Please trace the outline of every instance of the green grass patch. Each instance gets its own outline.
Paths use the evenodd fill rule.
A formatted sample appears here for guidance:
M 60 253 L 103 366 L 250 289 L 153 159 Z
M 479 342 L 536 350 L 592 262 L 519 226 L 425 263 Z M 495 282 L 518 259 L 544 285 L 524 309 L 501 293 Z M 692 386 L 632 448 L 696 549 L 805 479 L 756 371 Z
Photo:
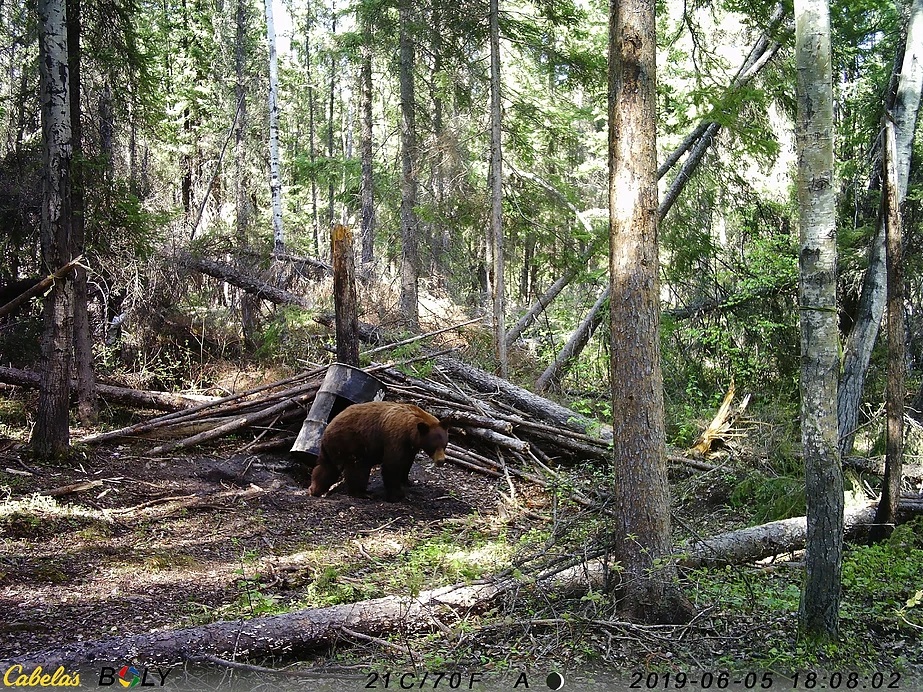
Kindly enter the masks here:
M 844 557 L 840 633 L 838 640 L 830 643 L 818 643 L 798 634 L 798 613 L 804 569 L 794 565 L 760 570 L 731 567 L 694 570 L 687 574 L 686 591 L 700 610 L 714 609 L 717 627 L 739 632 L 743 628 L 751 634 L 735 648 L 747 650 L 746 665 L 752 669 L 759 668 L 787 673 L 806 669 L 846 670 L 870 673 L 879 670 L 903 670 L 921 651 L 919 634 L 923 628 L 923 518 L 898 528 L 890 540 L 870 546 L 849 546 Z M 735 656 L 730 654 L 726 660 L 720 658 L 716 665 L 735 668 Z

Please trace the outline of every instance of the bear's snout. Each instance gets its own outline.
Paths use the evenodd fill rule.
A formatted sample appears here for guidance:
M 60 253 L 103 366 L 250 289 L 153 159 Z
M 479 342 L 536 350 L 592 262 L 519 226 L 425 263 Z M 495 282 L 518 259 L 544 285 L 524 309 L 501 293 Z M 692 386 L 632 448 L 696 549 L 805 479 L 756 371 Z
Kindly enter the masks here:
M 438 464 L 443 464 L 446 460 L 445 449 L 436 449 L 430 457 Z

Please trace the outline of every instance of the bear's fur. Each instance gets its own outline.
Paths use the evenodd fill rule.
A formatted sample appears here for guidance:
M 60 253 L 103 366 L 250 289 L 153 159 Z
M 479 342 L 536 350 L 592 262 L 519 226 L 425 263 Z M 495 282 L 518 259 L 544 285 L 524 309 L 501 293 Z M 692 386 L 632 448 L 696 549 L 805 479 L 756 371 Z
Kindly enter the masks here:
M 359 496 L 365 495 L 371 470 L 375 465 L 380 465 L 388 502 L 400 500 L 404 495 L 402 486 L 408 483 L 408 477 L 415 456 L 421 449 L 438 463 L 445 461 L 445 450 L 448 440 L 447 421 L 441 421 L 415 405 L 390 402 L 370 402 L 351 405 L 335 417 L 327 427 L 321 439 L 319 456 L 313 471 L 309 494 L 313 496 L 323 495 L 343 474 L 349 494 Z

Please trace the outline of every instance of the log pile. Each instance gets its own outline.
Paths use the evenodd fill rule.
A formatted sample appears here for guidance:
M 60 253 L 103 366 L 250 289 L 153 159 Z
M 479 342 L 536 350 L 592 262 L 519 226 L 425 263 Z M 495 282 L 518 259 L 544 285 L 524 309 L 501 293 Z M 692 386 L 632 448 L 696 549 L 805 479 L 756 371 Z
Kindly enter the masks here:
M 515 477 L 546 487 L 573 484 L 553 468 L 591 460 L 606 464 L 611 458 L 611 434 L 605 427 L 559 405 L 446 356 L 436 355 L 430 376 L 425 379 L 408 375 L 392 365 L 374 365 L 363 369 L 388 385 L 388 400 L 414 403 L 442 418 L 452 418 L 452 434 L 447 453 L 448 461 L 466 469 L 494 477 Z M 235 434 L 248 437 L 243 446 L 247 452 L 288 451 L 324 377 L 325 368 L 318 368 L 252 390 L 206 402 L 116 430 L 85 436 L 80 443 L 95 445 L 121 439 L 145 439 L 153 441 L 148 453 L 155 457 Z M 593 504 L 590 498 L 572 490 L 573 499 L 584 505 Z

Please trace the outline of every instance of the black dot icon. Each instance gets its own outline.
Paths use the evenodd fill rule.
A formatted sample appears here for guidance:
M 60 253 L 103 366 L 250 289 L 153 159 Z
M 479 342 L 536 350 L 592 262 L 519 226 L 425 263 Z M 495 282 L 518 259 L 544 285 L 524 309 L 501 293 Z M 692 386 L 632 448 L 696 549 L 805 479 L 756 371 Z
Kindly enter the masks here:
M 546 683 L 549 689 L 554 690 L 559 690 L 563 687 L 564 683 L 564 679 L 562 675 L 556 672 L 553 672 L 548 675 L 546 679 Z

